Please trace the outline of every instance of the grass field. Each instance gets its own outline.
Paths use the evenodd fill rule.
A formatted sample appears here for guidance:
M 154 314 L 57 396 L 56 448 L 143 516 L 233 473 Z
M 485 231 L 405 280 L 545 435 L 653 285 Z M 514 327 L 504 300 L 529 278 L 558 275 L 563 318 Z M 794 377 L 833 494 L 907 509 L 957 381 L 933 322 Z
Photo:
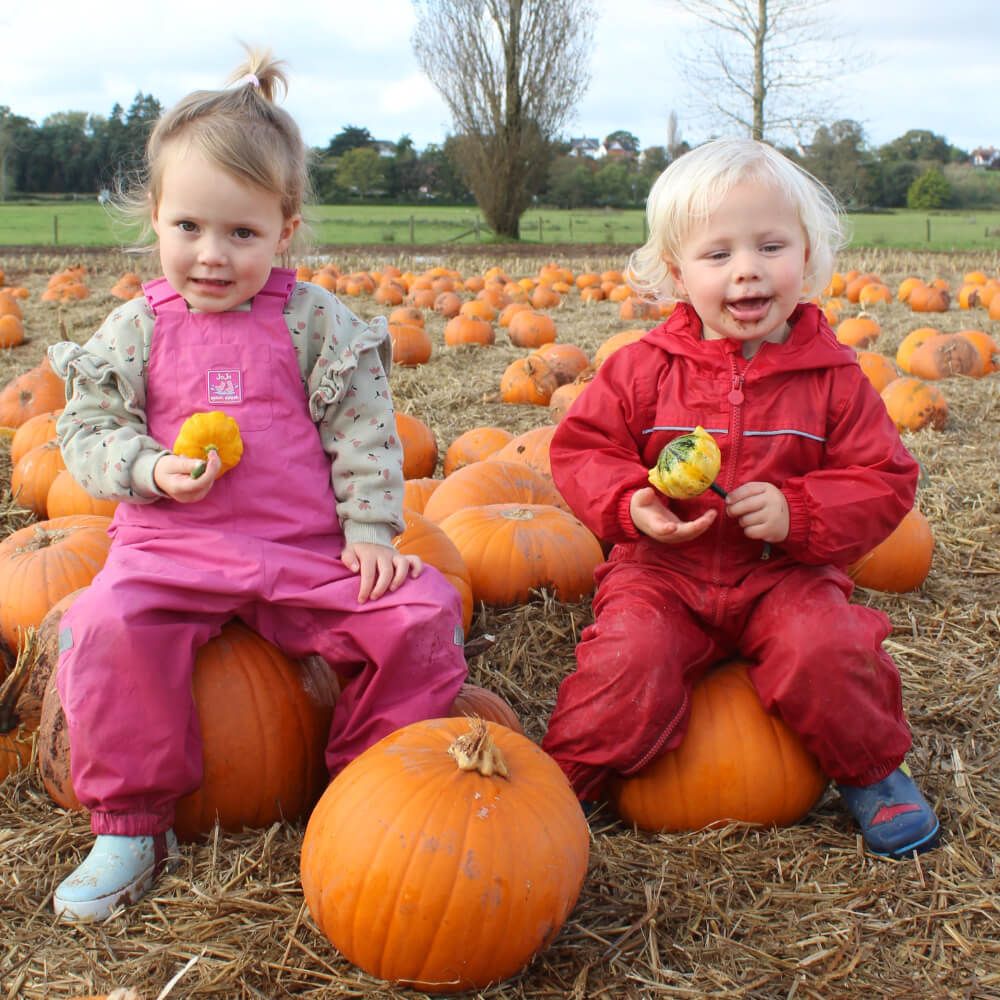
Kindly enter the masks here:
M 321 246 L 394 244 L 398 246 L 491 243 L 492 235 L 475 206 L 317 205 L 309 209 L 308 218 L 315 243 Z M 852 248 L 909 249 L 927 251 L 979 250 L 1000 252 L 1000 210 L 977 212 L 924 213 L 907 211 L 851 215 Z M 110 247 L 131 244 L 131 235 L 95 202 L 0 205 L 0 246 L 85 246 Z M 575 210 L 540 209 L 526 212 L 521 221 L 521 238 L 524 243 L 636 246 L 645 240 L 644 213 L 640 210 Z

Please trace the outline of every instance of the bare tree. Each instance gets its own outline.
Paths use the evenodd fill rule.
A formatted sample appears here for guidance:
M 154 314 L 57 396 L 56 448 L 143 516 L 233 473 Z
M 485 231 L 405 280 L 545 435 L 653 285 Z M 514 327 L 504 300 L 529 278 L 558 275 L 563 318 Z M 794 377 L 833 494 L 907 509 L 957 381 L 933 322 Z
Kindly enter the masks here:
M 703 22 L 706 28 L 704 44 L 682 58 L 684 75 L 713 124 L 736 127 L 757 139 L 800 135 L 830 119 L 830 99 L 823 86 L 839 78 L 846 64 L 846 56 L 838 55 L 838 46 L 832 30 L 833 19 L 824 15 L 830 0 L 675 0 L 676 4 Z M 858 55 L 852 51 L 852 63 Z
M 588 0 L 413 0 L 418 18 L 412 41 L 418 62 L 449 107 L 455 125 L 459 166 L 490 227 L 501 237 L 517 239 L 520 217 L 544 182 L 554 141 L 589 82 L 587 64 L 595 15 Z

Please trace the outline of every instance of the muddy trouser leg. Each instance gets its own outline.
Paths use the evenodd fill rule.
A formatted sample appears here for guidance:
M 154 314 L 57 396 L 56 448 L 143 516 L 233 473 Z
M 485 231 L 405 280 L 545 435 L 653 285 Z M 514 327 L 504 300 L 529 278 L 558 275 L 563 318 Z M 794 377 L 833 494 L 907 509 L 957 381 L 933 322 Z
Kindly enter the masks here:
M 912 741 L 903 713 L 899 671 L 881 645 L 891 629 L 887 617 L 879 611 L 848 602 L 849 580 L 831 570 L 804 566 L 789 573 L 758 599 L 740 638 L 741 651 L 754 664 L 748 672 L 767 710 L 780 716 L 800 736 L 805 746 L 817 757 L 826 774 L 837 782 L 865 785 L 885 777 L 900 764 Z
M 581 800 L 597 799 L 609 778 L 616 773 L 630 775 L 680 742 L 687 724 L 690 685 L 724 653 L 714 636 L 648 566 L 619 563 L 604 567 L 594 602 L 595 622 L 584 630 L 576 651 L 577 669 L 562 682 L 542 746 L 558 762 Z

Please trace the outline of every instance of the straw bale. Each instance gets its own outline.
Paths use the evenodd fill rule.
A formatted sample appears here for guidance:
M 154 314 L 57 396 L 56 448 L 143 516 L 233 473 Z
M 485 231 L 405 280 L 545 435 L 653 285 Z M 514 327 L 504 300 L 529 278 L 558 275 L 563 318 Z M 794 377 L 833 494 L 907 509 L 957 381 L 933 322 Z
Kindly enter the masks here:
M 781 830 L 729 827 L 661 836 L 628 829 L 604 808 L 591 820 L 591 862 L 580 900 L 555 942 L 517 977 L 475 994 L 488 1000 L 695 998 L 810 1000 L 1000 998 L 1000 660 L 1000 377 L 942 381 L 951 411 L 946 429 L 903 435 L 924 470 L 917 499 L 937 538 L 933 564 L 927 582 L 913 594 L 891 595 L 858 589 L 854 599 L 885 611 L 894 626 L 886 645 L 903 676 L 905 705 L 914 735 L 910 764 L 943 822 L 942 846 L 914 860 L 890 863 L 865 853 L 852 822 L 832 790 L 800 825 Z M 134 987 L 142 996 L 254 998 L 387 998 L 425 995 L 374 981 L 341 958 L 317 930 L 304 904 L 297 874 L 303 824 L 278 823 L 267 829 L 222 833 L 182 848 L 182 863 L 140 903 L 99 925 L 57 925 L 51 915 L 51 891 L 90 848 L 88 824 L 51 804 L 33 764 L 0 784 L 0 839 L 4 872 L 0 885 L 0 997 L 39 1000 Z M 540 592 L 531 603 L 501 611 L 478 608 L 469 639 L 470 678 L 505 697 L 518 713 L 530 738 L 540 741 L 561 680 L 574 666 L 574 644 L 591 617 L 588 600 L 565 605 Z M 427 313 L 434 354 L 426 365 L 392 371 L 396 408 L 425 420 L 437 436 L 440 453 L 463 430 L 492 423 L 518 433 L 549 421 L 545 409 L 499 402 L 499 377 L 509 361 L 526 353 L 499 338 L 492 348 L 445 348 L 442 318 Z M 82 341 L 115 303 L 104 291 L 131 264 L 119 255 L 88 255 L 93 299 L 60 308 L 37 302 L 49 272 L 74 260 L 42 253 L 0 258 L 9 280 L 28 285 L 27 345 L 0 354 L 0 382 L 39 362 L 47 344 L 61 335 Z M 351 270 L 393 261 L 405 270 L 445 264 L 469 274 L 498 263 L 514 278 L 536 273 L 540 264 L 556 258 L 577 272 L 623 266 L 624 251 L 559 252 L 532 257 L 401 253 L 380 259 L 369 250 L 339 257 Z M 878 271 L 893 287 L 908 274 L 957 280 L 972 267 L 997 268 L 982 256 L 867 253 L 842 260 L 842 267 Z M 554 313 L 559 339 L 592 352 L 608 335 L 628 327 L 612 302 L 583 307 L 572 293 Z M 884 330 L 875 348 L 891 358 L 906 331 L 930 323 L 949 331 L 976 326 L 997 335 L 982 310 L 918 317 L 894 302 L 877 313 Z M 7 497 L 0 505 L 0 535 L 31 519 Z M 363 317 L 379 311 L 369 297 L 348 302 Z M 10 477 L 6 449 L 0 446 L 0 475 Z

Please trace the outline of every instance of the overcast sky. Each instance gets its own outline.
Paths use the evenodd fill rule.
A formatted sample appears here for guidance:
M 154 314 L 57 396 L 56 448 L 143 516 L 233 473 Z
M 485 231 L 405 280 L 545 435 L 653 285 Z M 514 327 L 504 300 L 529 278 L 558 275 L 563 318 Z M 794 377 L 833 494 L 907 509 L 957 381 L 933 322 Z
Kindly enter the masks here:
M 333 0 L 291 5 L 255 0 L 174 0 L 167 3 L 48 0 L 40 7 L 22 1 L 0 7 L 0 36 L 5 44 L 0 66 L 0 104 L 39 123 L 56 111 L 80 110 L 107 116 L 116 102 L 127 108 L 140 90 L 168 106 L 192 89 L 220 86 L 244 55 L 239 42 L 270 46 L 290 66 L 290 89 L 285 104 L 300 123 L 308 145 L 323 146 L 347 124 L 365 127 L 375 138 L 394 141 L 408 133 L 418 149 L 443 140 L 451 128 L 447 109 L 416 63 L 410 43 L 415 21 L 410 0 Z M 930 129 L 962 149 L 1000 144 L 1000 63 L 995 52 L 1000 30 L 999 0 L 835 0 L 824 15 L 840 39 L 830 47 L 862 68 L 843 73 L 839 87 L 828 94 L 831 117 L 859 120 L 873 145 L 890 141 L 912 128 Z M 664 144 L 670 110 L 677 114 L 682 137 L 693 144 L 709 136 L 709 128 L 693 119 L 691 97 L 678 71 L 677 54 L 693 43 L 696 23 L 670 0 L 591 0 L 597 10 L 591 83 L 564 135 L 602 137 L 619 128 L 633 133 L 643 146 Z

